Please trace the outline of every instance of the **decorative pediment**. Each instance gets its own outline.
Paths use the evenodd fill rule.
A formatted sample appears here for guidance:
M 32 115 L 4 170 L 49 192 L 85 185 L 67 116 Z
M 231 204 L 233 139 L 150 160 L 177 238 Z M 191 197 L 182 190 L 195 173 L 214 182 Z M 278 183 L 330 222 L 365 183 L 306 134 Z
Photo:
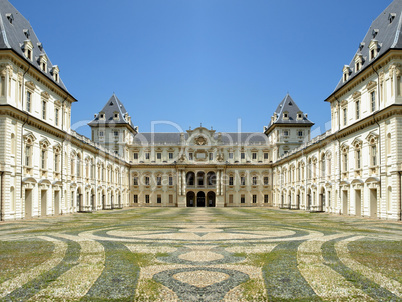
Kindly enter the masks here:
M 25 84 L 27 87 L 33 90 L 35 90 L 36 89 L 36 85 L 31 81 L 27 81 Z
M 60 100 L 56 100 L 54 103 L 55 106 L 57 107 L 61 107 L 62 105 L 61 101 Z
M 42 139 L 39 143 L 41 149 L 47 149 L 50 145 L 50 143 L 48 139 L 47 138 L 43 138 L 45 139 Z
M 366 85 L 366 89 L 368 90 L 372 90 L 371 89 L 377 86 L 377 82 L 373 81 L 369 81 L 370 82 Z
M 34 133 L 29 132 L 23 136 L 24 139 L 24 143 L 28 145 L 32 145 L 36 139 L 36 137 L 32 134 Z
M 56 154 L 60 154 L 62 149 L 62 148 L 60 144 L 57 144 L 53 146 L 54 153 Z
M 340 104 L 342 106 L 346 106 L 348 102 L 346 101 L 348 100 L 342 100 Z
M 47 100 L 51 97 L 50 96 L 48 92 L 44 91 L 41 93 L 41 97 Z
M 349 146 L 344 143 L 340 146 L 340 148 L 342 152 L 343 153 L 347 153 L 349 149 Z
M 352 146 L 356 149 L 360 149 L 362 146 L 362 142 L 359 138 L 355 138 L 352 143 Z
M 356 91 L 352 94 L 352 98 L 355 99 L 362 97 L 361 96 L 361 92 L 360 91 Z
M 370 144 L 375 144 L 379 141 L 378 140 L 379 135 L 375 132 L 370 132 L 366 138 L 366 139 L 369 143 Z

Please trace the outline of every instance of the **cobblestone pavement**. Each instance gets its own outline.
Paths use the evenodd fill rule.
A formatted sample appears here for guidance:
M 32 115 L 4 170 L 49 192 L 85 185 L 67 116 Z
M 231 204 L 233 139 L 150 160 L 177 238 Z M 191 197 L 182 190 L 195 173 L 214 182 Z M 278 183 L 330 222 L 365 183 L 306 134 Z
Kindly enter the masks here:
M 120 210 L 0 223 L 0 301 L 402 301 L 402 223 L 396 222 L 272 209 L 252 208 L 139 208 L 135 209 Z

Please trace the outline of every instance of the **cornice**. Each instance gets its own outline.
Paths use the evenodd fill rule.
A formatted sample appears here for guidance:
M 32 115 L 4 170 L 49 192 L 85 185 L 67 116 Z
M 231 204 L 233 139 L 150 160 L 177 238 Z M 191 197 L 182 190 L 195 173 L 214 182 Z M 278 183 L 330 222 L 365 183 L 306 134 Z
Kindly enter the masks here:
M 23 72 L 27 72 L 31 76 L 37 81 L 48 88 L 51 91 L 57 94 L 60 98 L 68 100 L 71 103 L 78 101 L 66 90 L 57 84 L 46 76 L 32 64 L 28 62 L 12 49 L 7 49 L 5 50 L 0 50 L 0 60 L 10 60 L 18 68 L 22 69 Z

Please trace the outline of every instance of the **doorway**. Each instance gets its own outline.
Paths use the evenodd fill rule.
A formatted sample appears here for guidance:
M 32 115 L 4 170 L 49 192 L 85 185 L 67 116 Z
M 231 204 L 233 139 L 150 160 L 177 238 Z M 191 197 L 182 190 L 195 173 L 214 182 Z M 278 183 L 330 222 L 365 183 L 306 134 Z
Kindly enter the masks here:
M 187 193 L 186 199 L 186 203 L 187 207 L 194 207 L 195 205 L 195 196 L 194 192 L 191 192 L 191 191 Z
M 204 207 L 206 206 L 205 197 L 205 193 L 201 191 L 197 193 L 197 207 Z
M 209 193 L 208 191 L 207 198 L 207 206 L 210 207 L 215 207 L 216 205 L 216 196 L 215 192 L 210 191 Z

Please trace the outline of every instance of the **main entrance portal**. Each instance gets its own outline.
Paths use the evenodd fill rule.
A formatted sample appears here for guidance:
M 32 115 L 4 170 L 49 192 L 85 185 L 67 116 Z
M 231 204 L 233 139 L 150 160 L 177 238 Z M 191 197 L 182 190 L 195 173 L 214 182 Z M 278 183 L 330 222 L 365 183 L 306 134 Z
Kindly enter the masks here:
M 186 206 L 189 207 L 216 207 L 216 196 L 215 192 L 211 191 L 206 194 L 205 192 L 201 191 L 197 192 L 199 193 L 193 193 L 195 192 L 191 191 L 186 193 Z
M 197 193 L 197 207 L 204 207 L 206 206 L 205 201 L 205 193 L 201 191 Z

